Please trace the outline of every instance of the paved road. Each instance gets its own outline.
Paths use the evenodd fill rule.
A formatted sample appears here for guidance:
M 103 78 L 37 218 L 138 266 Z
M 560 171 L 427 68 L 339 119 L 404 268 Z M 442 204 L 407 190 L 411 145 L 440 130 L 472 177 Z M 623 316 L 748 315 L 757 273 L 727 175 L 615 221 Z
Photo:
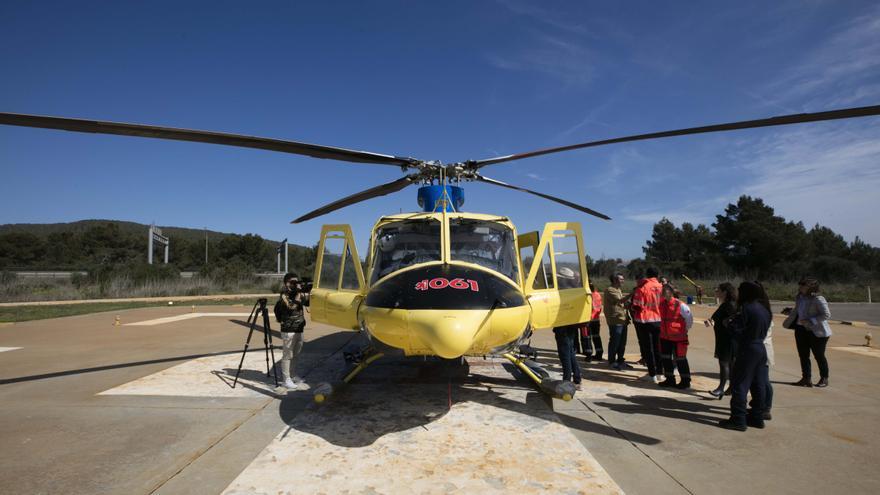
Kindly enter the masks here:
M 859 321 L 868 323 L 875 326 L 880 326 L 880 303 L 829 303 L 829 308 L 832 315 L 832 319 L 839 321 Z M 774 302 L 772 305 L 773 311 L 777 313 L 786 307 L 794 307 L 794 302 Z
M 258 385 L 223 396 L 199 395 L 202 386 L 225 387 L 216 373 L 228 374 L 231 370 L 197 365 L 206 359 L 235 358 L 248 332 L 232 318 L 199 318 L 151 326 L 112 326 L 114 313 L 24 323 L 0 327 L 0 352 L 0 365 L 0 493 L 221 493 L 229 487 L 254 493 L 240 477 L 255 467 L 311 458 L 304 452 L 278 446 L 317 444 L 356 463 L 359 458 L 373 466 L 372 473 L 414 472 L 393 441 L 414 438 L 416 431 L 435 436 L 436 448 L 451 452 L 437 429 L 463 419 L 454 409 L 446 413 L 446 400 L 463 403 L 463 410 L 487 400 L 466 373 L 440 377 L 410 370 L 397 376 L 392 365 L 366 371 L 358 380 L 365 388 L 346 397 L 350 420 L 340 424 L 332 401 L 316 411 L 307 394 L 278 395 Z M 516 438 L 517 449 L 485 452 L 484 461 L 470 467 L 490 493 L 512 480 L 491 477 L 497 463 L 516 462 L 518 450 L 532 454 L 557 448 L 560 441 L 578 442 L 614 481 L 607 492 L 617 486 L 630 494 L 714 493 L 879 493 L 880 479 L 874 461 L 880 457 L 880 432 L 876 427 L 880 402 L 880 353 L 859 347 L 865 330 L 836 324 L 828 352 L 831 368 L 831 388 L 807 389 L 785 385 L 801 377 L 792 334 L 780 328 L 774 338 L 776 349 L 774 418 L 765 429 L 738 433 L 719 429 L 714 424 L 727 415 L 727 401 L 710 400 L 701 391 L 712 387 L 717 377 L 711 329 L 693 328 L 689 356 L 698 389 L 689 393 L 666 391 L 638 378 L 642 372 L 614 373 L 602 364 L 585 364 L 586 387 L 573 402 L 546 401 L 537 393 L 525 394 L 525 403 L 505 401 L 503 414 L 478 414 L 482 421 L 505 420 L 505 437 Z M 326 375 L 326 363 L 346 345 L 352 334 L 313 324 L 309 329 L 304 366 L 307 381 Z M 521 393 L 528 382 L 494 375 L 481 385 L 485 394 Z M 551 332 L 539 332 L 532 342 L 551 371 L 558 371 Z M 123 323 L 175 315 L 177 308 L 151 308 L 122 311 Z M 546 410 L 555 412 L 572 435 L 545 437 L 537 420 L 547 418 Z M 250 385 L 262 380 L 259 358 L 244 373 Z M 441 393 L 441 402 L 414 394 L 414 384 Z M 437 476 L 444 473 L 440 464 L 419 466 L 418 476 Z M 696 306 L 697 320 L 708 315 L 712 308 Z M 627 350 L 634 355 L 637 345 L 632 330 Z M 241 312 L 248 308 L 217 307 L 216 312 Z M 539 476 L 525 464 L 520 473 Z M 340 470 L 327 476 L 344 476 L 350 468 Z M 528 420 L 516 427 L 516 413 Z M 98 395 L 113 388 L 122 393 Z M 460 476 L 469 466 L 456 466 Z M 585 476 L 583 471 L 559 476 Z M 483 404 L 495 408 L 497 398 Z M 477 441 L 472 448 L 489 449 Z

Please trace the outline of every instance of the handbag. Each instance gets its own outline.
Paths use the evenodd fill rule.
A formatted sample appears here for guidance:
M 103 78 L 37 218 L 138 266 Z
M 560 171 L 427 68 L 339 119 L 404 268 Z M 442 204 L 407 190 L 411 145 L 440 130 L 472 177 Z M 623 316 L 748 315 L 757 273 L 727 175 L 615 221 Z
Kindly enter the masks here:
M 795 327 L 796 322 L 797 324 L 797 319 L 798 313 L 795 307 L 788 315 L 782 325 L 784 328 L 793 330 Z

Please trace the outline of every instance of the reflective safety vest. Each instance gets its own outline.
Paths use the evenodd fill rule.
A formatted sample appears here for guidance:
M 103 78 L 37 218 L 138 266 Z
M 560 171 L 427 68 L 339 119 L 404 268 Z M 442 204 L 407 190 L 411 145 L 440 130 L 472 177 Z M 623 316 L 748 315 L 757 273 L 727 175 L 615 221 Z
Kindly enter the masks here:
M 659 310 L 660 297 L 662 286 L 657 279 L 653 278 L 643 279 L 633 292 L 631 311 L 634 322 L 647 323 L 661 322 L 661 318 Z
M 682 314 L 681 302 L 677 299 L 669 300 L 661 299 L 659 308 L 661 316 L 661 325 L 660 338 L 665 340 L 674 341 L 682 341 L 687 340 L 687 323 Z
M 591 321 L 599 320 L 603 305 L 602 301 L 602 297 L 600 293 L 596 291 L 591 293 L 592 299 L 592 304 Z

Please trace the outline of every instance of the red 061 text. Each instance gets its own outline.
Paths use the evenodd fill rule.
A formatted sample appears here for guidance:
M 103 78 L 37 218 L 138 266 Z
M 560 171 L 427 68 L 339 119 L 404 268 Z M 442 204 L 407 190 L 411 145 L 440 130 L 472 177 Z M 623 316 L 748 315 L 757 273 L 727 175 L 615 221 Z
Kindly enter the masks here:
M 428 280 L 427 279 L 420 281 L 415 285 L 415 289 L 421 291 L 426 291 L 430 289 L 435 290 L 450 288 L 460 290 L 469 290 L 475 292 L 479 292 L 479 286 L 477 281 L 468 279 L 456 278 L 451 280 L 441 277 Z

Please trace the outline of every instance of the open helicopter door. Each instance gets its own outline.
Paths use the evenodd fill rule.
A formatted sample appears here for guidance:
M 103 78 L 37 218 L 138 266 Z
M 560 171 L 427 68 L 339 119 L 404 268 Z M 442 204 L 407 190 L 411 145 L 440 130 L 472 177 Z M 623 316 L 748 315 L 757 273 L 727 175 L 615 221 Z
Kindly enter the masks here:
M 520 235 L 518 239 L 520 254 L 524 270 L 528 270 L 523 289 L 532 307 L 532 325 L 536 328 L 548 328 L 580 323 L 589 321 L 591 310 L 591 300 L 581 227 L 579 223 L 571 222 L 552 222 L 546 224 L 540 236 L 537 231 Z
M 323 225 L 317 255 L 314 277 L 314 287 L 311 293 L 311 316 L 312 320 L 343 328 L 358 329 L 357 311 L 366 291 L 363 271 L 351 230 L 350 225 Z

